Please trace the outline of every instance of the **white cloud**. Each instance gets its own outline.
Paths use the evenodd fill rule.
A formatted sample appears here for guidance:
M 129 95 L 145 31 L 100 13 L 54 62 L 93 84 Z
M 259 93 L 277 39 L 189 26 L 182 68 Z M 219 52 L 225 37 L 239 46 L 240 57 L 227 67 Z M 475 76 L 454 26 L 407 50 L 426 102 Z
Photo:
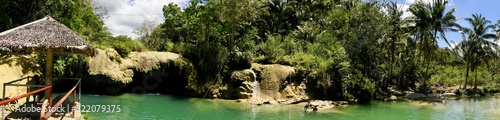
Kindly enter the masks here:
M 412 13 L 408 11 L 409 7 L 409 5 L 405 4 L 398 4 L 398 8 L 399 6 L 403 12 L 402 16 L 400 17 L 405 18 L 409 16 L 414 15 Z
M 408 4 L 412 4 L 416 2 L 417 1 L 423 1 L 423 2 L 428 4 L 429 3 L 433 2 L 435 0 L 405 0 L 405 3 Z M 448 6 L 453 6 L 454 4 L 454 0 L 448 0 Z
M 116 36 L 117 35 L 126 35 L 136 39 L 137 35 L 132 32 L 139 27 L 145 19 L 152 20 L 158 22 L 158 24 L 164 21 L 164 18 L 162 9 L 164 5 L 168 5 L 169 3 L 173 3 L 177 4 L 181 6 L 185 5 L 189 0 L 96 0 L 97 4 L 107 9 L 109 14 L 108 18 L 104 19 L 105 26 L 110 29 L 111 33 Z

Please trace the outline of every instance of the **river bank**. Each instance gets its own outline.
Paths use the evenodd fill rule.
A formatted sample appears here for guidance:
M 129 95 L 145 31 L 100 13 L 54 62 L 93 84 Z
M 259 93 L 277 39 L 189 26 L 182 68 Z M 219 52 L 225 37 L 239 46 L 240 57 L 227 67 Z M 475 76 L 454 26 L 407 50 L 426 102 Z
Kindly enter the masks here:
M 273 105 L 294 104 L 298 104 L 319 99 L 331 103 L 335 106 L 346 103 L 356 103 L 358 99 L 348 99 L 332 101 L 325 99 L 318 98 L 318 88 L 312 86 L 308 79 L 299 76 L 301 71 L 291 66 L 276 64 L 266 64 L 254 63 L 250 64 L 248 69 L 237 70 L 233 70 L 220 81 L 215 84 L 200 84 L 203 83 L 212 83 L 212 81 L 203 81 L 197 77 L 197 72 L 190 61 L 178 54 L 167 52 L 131 52 L 128 57 L 121 58 L 117 52 L 112 49 L 105 50 L 99 50 L 99 54 L 90 60 L 82 69 L 88 69 L 83 74 L 83 91 L 87 93 L 107 95 L 119 95 L 125 93 L 134 93 L 145 94 L 152 93 L 169 94 L 181 96 L 196 97 L 204 97 L 203 95 L 207 92 L 207 98 L 213 98 L 234 100 L 245 103 L 258 105 L 267 104 Z M 373 99 L 385 101 L 391 101 L 408 99 L 438 102 L 442 102 L 446 97 L 483 96 L 488 94 L 497 93 L 499 90 L 491 88 L 480 86 L 478 90 L 459 90 L 458 86 L 446 87 L 431 86 L 428 94 L 420 94 L 409 91 L 400 91 L 392 90 L 388 92 L 376 92 Z M 20 56 L 3 59 L 3 63 L 2 68 L 4 72 L 4 78 L 11 78 L 12 80 L 37 73 L 36 65 L 36 56 Z M 55 82 L 55 88 L 64 87 L 64 82 Z M 10 92 L 21 92 L 25 89 L 17 89 Z M 15 94 L 7 91 L 8 95 Z
M 304 77 L 304 70 L 291 66 L 275 64 L 250 63 L 245 67 L 237 69 L 231 69 L 227 72 L 216 79 L 204 79 L 195 67 L 192 62 L 179 54 L 167 52 L 132 52 L 126 57 L 121 57 L 114 49 L 99 50 L 98 56 L 92 58 L 88 63 L 88 72 L 83 78 L 83 87 L 85 92 L 93 94 L 114 95 L 119 95 L 125 93 L 137 93 L 142 94 L 155 93 L 176 95 L 180 96 L 225 99 L 236 100 L 245 103 L 258 105 L 267 104 L 273 105 L 280 104 L 296 104 L 318 99 L 327 101 L 331 100 L 335 103 L 346 101 L 349 103 L 356 103 L 360 101 L 366 102 L 372 99 L 386 101 L 392 101 L 402 99 L 424 100 L 436 102 L 443 102 L 442 96 L 460 96 L 464 94 L 471 96 L 483 96 L 491 92 L 498 92 L 498 90 L 490 90 L 486 88 L 479 91 L 464 90 L 458 90 L 458 87 L 443 87 L 431 86 L 427 94 L 419 94 L 412 91 L 401 91 L 391 90 L 387 92 L 377 91 L 372 94 L 365 93 L 364 97 L 357 97 L 353 96 L 345 98 L 340 98 L 332 99 L 331 96 L 338 93 L 328 93 L 329 89 L 325 89 L 317 85 L 316 78 Z

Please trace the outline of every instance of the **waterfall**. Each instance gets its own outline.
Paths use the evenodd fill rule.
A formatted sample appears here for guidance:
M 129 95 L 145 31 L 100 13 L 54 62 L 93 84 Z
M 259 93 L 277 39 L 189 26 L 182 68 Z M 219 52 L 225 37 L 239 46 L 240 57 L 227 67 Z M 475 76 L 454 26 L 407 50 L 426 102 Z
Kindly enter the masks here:
M 259 93 L 258 95 L 259 91 L 259 86 L 260 86 L 258 81 L 256 79 L 257 76 L 256 76 L 255 72 L 252 72 L 253 76 L 253 82 L 252 86 L 253 84 L 252 93 L 252 103 L 255 104 L 258 102 L 259 98 Z
M 253 79 L 252 86 L 253 84 L 252 93 L 252 102 L 253 106 L 251 110 L 251 114 L 252 120 L 256 119 L 257 115 L 259 111 L 259 107 L 257 107 L 257 103 L 258 104 L 260 98 L 259 97 L 259 91 L 260 85 L 258 81 L 257 82 L 257 77 L 256 73 L 252 71 L 251 73 L 253 74 Z

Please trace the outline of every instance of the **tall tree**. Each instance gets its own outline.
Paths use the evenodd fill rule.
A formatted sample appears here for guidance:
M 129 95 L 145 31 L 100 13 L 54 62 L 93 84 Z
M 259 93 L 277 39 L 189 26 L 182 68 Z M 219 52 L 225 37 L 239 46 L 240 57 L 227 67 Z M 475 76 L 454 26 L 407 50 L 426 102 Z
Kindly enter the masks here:
M 448 1 L 446 0 L 433 0 L 433 3 L 424 3 L 423 1 L 419 1 L 411 5 L 409 10 L 414 16 L 408 18 L 415 23 L 415 29 L 417 29 L 417 33 L 416 35 L 419 42 L 419 53 L 423 64 L 425 68 L 425 72 L 422 74 L 424 78 L 424 86 L 428 85 L 427 84 L 426 80 L 431 78 L 428 72 L 430 62 L 432 61 L 434 51 L 438 49 L 437 41 L 439 32 L 441 36 L 445 41 L 446 39 L 444 36 L 445 32 L 450 30 L 453 31 L 458 31 L 454 28 L 458 26 L 456 23 L 457 18 L 452 14 L 456 11 L 453 7 L 449 12 L 445 12 Z
M 257 11 L 256 6 L 258 6 L 258 2 L 254 2 L 249 0 L 242 0 L 238 1 L 232 0 L 221 0 L 221 14 L 222 14 L 220 19 L 222 23 L 226 26 L 227 33 L 229 34 L 227 41 L 230 50 L 234 48 L 236 37 L 240 35 L 238 31 L 245 31 L 247 30 L 243 30 L 257 17 Z
M 499 41 L 500 39 L 500 18 L 495 25 L 496 30 L 497 34 L 497 38 L 496 41 Z M 500 44 L 500 43 L 499 42 L 499 44 Z
M 498 49 L 498 45 L 491 41 L 497 37 L 494 33 L 491 33 L 492 30 L 494 30 L 495 26 L 491 24 L 491 21 L 487 20 L 483 15 L 473 14 L 471 18 L 464 19 L 471 25 L 471 28 L 463 27 L 462 30 L 468 36 L 465 40 L 458 44 L 456 49 L 459 49 L 457 54 L 461 56 L 465 62 L 466 66 L 465 83 L 464 88 L 466 90 L 469 76 L 469 71 L 477 71 L 477 67 L 488 62 L 490 60 L 496 55 L 494 51 Z M 474 88 L 477 88 L 477 77 L 474 82 Z
M 402 18 L 403 12 L 404 12 L 401 6 L 396 2 L 391 2 L 387 5 L 386 9 L 388 13 L 387 19 L 386 21 L 389 26 L 386 34 L 386 38 L 384 38 L 384 42 L 389 44 L 385 48 L 388 54 L 389 62 L 388 60 L 389 67 L 389 71 L 384 80 L 385 86 L 385 87 L 389 87 L 389 82 L 393 82 L 394 78 L 395 80 L 395 75 L 394 70 L 396 66 L 395 66 L 397 63 L 396 59 L 397 54 L 399 54 L 406 44 L 402 41 L 408 37 L 406 26 L 408 25 L 407 21 Z M 405 86 L 399 86 L 402 88 Z

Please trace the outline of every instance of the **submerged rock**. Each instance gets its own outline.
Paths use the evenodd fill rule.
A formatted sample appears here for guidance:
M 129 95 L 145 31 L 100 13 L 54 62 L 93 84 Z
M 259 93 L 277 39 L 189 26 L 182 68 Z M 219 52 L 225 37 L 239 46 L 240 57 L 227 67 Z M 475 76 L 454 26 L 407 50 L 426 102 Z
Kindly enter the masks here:
M 384 101 L 394 101 L 398 100 L 396 96 L 393 95 L 389 97 L 384 99 Z
M 404 97 L 411 99 L 417 99 L 426 98 L 427 96 L 421 93 L 412 93 L 407 95 Z
M 336 101 L 320 100 L 315 100 L 307 103 L 304 108 L 307 111 L 318 111 L 330 109 L 337 107 L 342 106 L 347 104 L 347 101 Z

